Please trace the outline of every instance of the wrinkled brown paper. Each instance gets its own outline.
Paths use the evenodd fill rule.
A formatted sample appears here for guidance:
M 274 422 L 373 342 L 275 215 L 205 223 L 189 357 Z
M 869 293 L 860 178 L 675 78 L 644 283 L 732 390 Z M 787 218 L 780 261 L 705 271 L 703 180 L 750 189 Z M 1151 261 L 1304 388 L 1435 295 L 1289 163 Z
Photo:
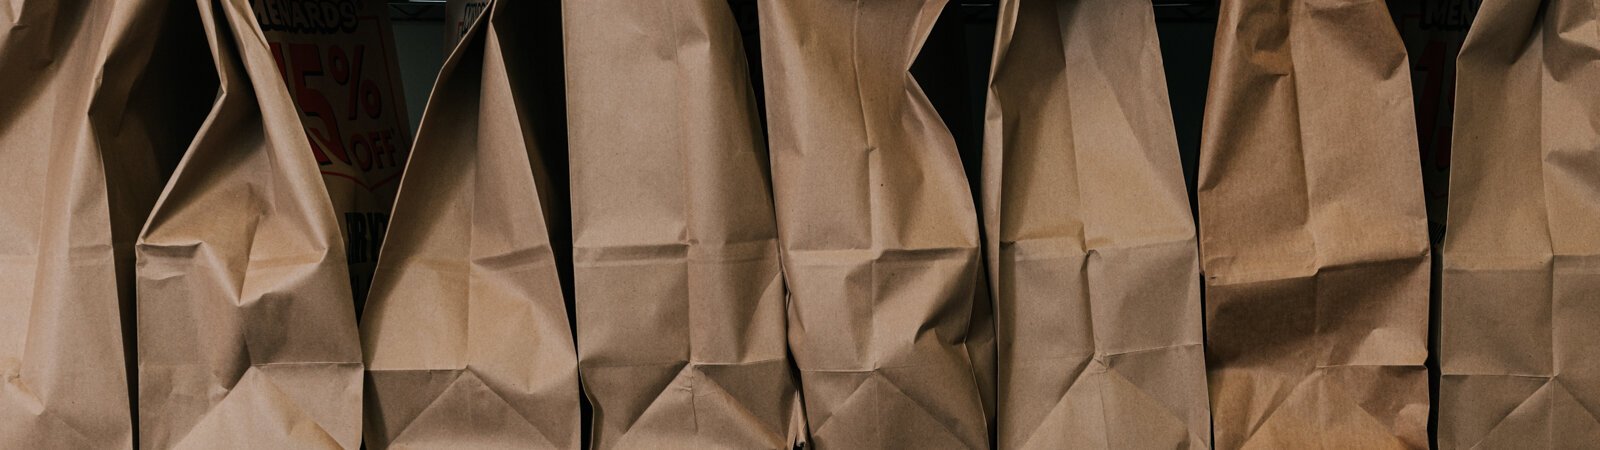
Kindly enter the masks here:
M 442 69 L 423 119 L 395 208 L 395 219 L 383 251 L 361 328 L 367 367 L 365 433 L 370 448 L 578 448 L 580 431 L 578 373 L 552 234 L 565 233 L 564 216 L 552 216 L 552 189 L 543 160 L 551 153 L 562 154 L 560 30 L 557 4 L 510 1 L 492 4 L 464 37 Z
M 784 292 L 762 134 L 738 30 L 726 0 L 682 0 L 643 3 L 632 0 L 570 0 L 563 3 L 568 106 L 578 345 L 584 390 L 594 407 L 593 448 L 791 448 L 801 435 L 800 411 L 786 350 Z
M 819 448 L 986 448 L 989 444 L 979 379 L 970 344 L 987 342 L 970 334 L 980 271 L 977 215 L 953 138 L 908 71 L 945 3 L 941 0 L 803 1 L 762 0 L 758 5 L 771 139 L 773 185 L 785 277 L 789 288 L 789 343 L 799 370 L 811 442 Z
M 1443 252 L 1439 448 L 1518 448 L 1541 449 L 1591 448 L 1600 443 L 1600 426 L 1596 406 L 1600 399 L 1600 264 L 1600 134 L 1594 118 L 1600 117 L 1600 71 L 1593 64 L 1600 47 L 1600 19 L 1594 2 L 1570 0 L 1484 0 L 1459 57 L 1448 223 Z
M 1151 4 L 1125 0 L 1002 0 L 995 57 L 988 99 L 983 185 L 985 229 L 999 353 L 998 448 L 1208 448 L 1210 437 L 1194 227 L 1183 182 Z
M 310 149 L 297 112 L 247 0 L 199 0 L 199 14 L 221 86 L 206 121 L 183 158 L 139 237 L 137 258 L 140 442 L 146 448 L 356 448 L 360 442 L 362 365 L 343 243 L 332 200 Z
M 1427 446 L 1428 374 L 1424 366 L 1428 314 L 1429 252 L 1406 53 L 1383 3 L 1340 0 L 1229 0 L 1222 3 L 1206 114 L 1199 175 L 1200 244 L 1206 285 L 1207 355 L 1216 448 L 1422 448 Z
M 25 1 L 0 7 L 0 167 L 0 263 L 0 441 L 7 448 L 130 448 L 134 445 L 130 391 L 132 380 L 133 243 L 168 175 L 201 122 L 217 88 L 209 64 L 187 53 L 205 45 L 191 1 Z

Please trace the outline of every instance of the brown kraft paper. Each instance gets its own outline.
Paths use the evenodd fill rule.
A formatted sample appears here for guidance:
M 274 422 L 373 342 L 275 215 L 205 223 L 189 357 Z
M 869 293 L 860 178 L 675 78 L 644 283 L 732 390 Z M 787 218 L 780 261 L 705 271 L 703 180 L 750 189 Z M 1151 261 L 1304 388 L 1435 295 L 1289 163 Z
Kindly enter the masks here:
M 989 90 L 984 154 L 983 201 L 991 286 L 995 303 L 999 355 L 998 448 L 1208 448 L 1210 439 L 1194 224 L 1188 207 L 1151 4 L 1124 0 L 1003 0 L 1000 9 L 994 67 Z
M 1428 374 L 1423 365 L 1427 352 L 1429 250 L 1406 52 L 1383 3 L 1342 0 L 1227 0 L 1222 3 L 1205 121 L 1198 185 L 1202 266 L 1206 287 L 1207 362 L 1216 448 L 1427 448 Z
M 0 359 L 0 441 L 13 448 L 133 448 L 134 441 L 130 388 L 133 379 L 133 242 L 171 170 L 200 123 L 217 87 L 209 65 L 186 54 L 204 43 L 192 3 L 159 1 L 92 2 L 80 1 L 26 1 L 0 8 L 0 105 L 0 239 Z
M 1600 69 L 1592 65 L 1600 44 L 1596 3 L 1585 0 L 1509 1 L 1483 1 L 1459 57 L 1448 224 L 1443 248 L 1439 448 L 1505 448 L 1549 449 L 1594 448 L 1600 441 L 1596 405 L 1600 397 L 1600 263 L 1600 138 L 1594 118 L 1600 117 Z
M 442 68 L 422 120 L 416 144 L 394 208 L 396 218 L 385 244 L 361 328 L 367 368 L 364 435 L 369 448 L 516 448 L 575 449 L 580 447 L 580 396 L 573 339 L 552 240 L 565 216 L 552 217 L 551 188 L 542 160 L 547 153 L 564 153 L 560 94 L 562 89 L 558 3 L 494 2 L 468 32 Z
M 786 354 L 784 288 L 780 274 L 775 220 L 768 184 L 766 152 L 740 37 L 726 0 L 680 0 L 642 3 L 631 0 L 568 0 L 563 5 L 566 62 L 579 364 L 586 395 L 594 406 L 593 448 L 698 448 L 789 449 L 801 438 L 800 409 Z
M 945 3 L 941 0 L 803 1 L 762 0 L 758 5 L 772 147 L 773 184 L 785 279 L 789 288 L 789 343 L 799 370 L 810 439 L 817 448 L 988 448 L 984 406 L 969 340 L 980 270 L 977 216 L 953 138 L 908 71 Z
M 361 358 L 344 250 L 334 208 L 288 91 L 275 66 L 272 53 L 247 0 L 199 0 L 199 12 L 221 87 L 207 118 L 160 197 L 137 242 L 137 263 L 140 447 L 149 448 L 356 448 L 360 444 Z

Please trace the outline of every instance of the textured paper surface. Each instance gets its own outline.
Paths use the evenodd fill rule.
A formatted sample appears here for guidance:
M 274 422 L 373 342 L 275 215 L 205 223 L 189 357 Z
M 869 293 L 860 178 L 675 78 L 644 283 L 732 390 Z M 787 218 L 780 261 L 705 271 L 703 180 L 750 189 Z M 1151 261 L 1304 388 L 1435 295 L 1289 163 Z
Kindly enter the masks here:
M 726 0 L 681 0 L 643 3 L 631 0 L 577 0 L 563 2 L 567 84 L 578 342 L 584 390 L 594 407 L 593 448 L 699 448 L 788 449 L 800 438 L 800 406 L 792 378 L 785 340 L 785 293 L 779 267 L 776 229 L 769 188 L 766 150 L 738 30 Z
M 185 53 L 205 48 L 192 3 L 159 1 L 94 2 L 84 1 L 26 1 L 0 9 L 0 162 L 0 313 L 0 443 L 13 448 L 131 448 L 134 444 L 130 394 L 132 375 L 133 242 L 169 174 L 200 123 L 217 89 L 210 65 Z
M 0 82 L 6 86 L 0 102 L 0 199 L 0 297 L 0 441 L 10 446 L 132 448 L 132 429 L 119 302 L 132 300 L 117 284 L 118 249 L 114 245 L 103 150 L 91 139 L 89 105 L 96 93 L 92 78 L 99 67 L 101 43 L 109 35 L 110 4 L 31 1 L 14 3 L 0 10 Z
M 941 0 L 837 1 L 762 1 L 758 3 L 776 208 L 784 271 L 789 289 L 789 343 L 799 369 L 810 440 L 818 448 L 986 448 L 989 444 L 979 379 L 974 370 L 972 345 L 993 344 L 969 333 L 981 269 L 976 211 L 952 137 L 908 71 L 945 3 Z
M 1209 448 L 1210 430 L 1202 340 L 1199 282 L 1194 226 L 1187 202 L 1151 5 L 1145 2 L 1121 0 L 1002 0 L 994 64 L 989 90 L 985 136 L 983 191 L 985 230 L 999 354 L 998 448 Z
M 441 70 L 422 122 L 396 205 L 394 222 L 384 248 L 361 328 L 367 368 L 364 435 L 369 448 L 580 448 L 579 392 L 575 353 L 552 235 L 567 228 L 547 225 L 567 221 L 565 216 L 552 216 L 552 189 L 544 159 L 563 152 L 560 16 L 555 2 L 534 3 L 513 1 L 493 4 L 468 32 Z
M 221 90 L 140 235 L 136 250 L 140 442 L 146 448 L 354 448 L 360 445 L 361 356 L 342 241 L 335 211 L 293 104 L 247 0 L 197 1 Z
M 1198 186 L 1202 264 L 1206 285 L 1207 355 L 1215 444 L 1219 448 L 1382 448 L 1427 446 L 1428 374 L 1424 366 L 1428 314 L 1429 252 L 1406 53 L 1383 3 L 1336 0 L 1230 0 L 1222 2 L 1204 129 Z
M 1600 70 L 1593 66 L 1594 53 L 1600 50 L 1600 20 L 1594 2 L 1566 0 L 1530 1 L 1484 0 L 1459 58 L 1448 225 L 1443 249 L 1441 370 L 1438 440 L 1439 448 L 1591 448 L 1600 442 L 1600 357 L 1600 233 L 1600 137 L 1594 119 L 1600 111 Z

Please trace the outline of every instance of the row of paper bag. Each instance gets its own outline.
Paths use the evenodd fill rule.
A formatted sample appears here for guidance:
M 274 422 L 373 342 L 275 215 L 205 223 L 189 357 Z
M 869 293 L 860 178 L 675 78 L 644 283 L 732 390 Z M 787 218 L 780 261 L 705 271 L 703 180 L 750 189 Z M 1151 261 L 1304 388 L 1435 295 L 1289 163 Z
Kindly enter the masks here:
M 725 0 L 494 1 L 471 26 L 440 72 L 402 177 L 391 183 L 320 162 L 250 1 L 244 0 L 13 0 L 0 9 L 0 345 L 0 448 L 580 448 L 828 448 L 1581 448 L 1600 441 L 1600 70 L 1600 11 L 1588 0 L 1484 0 L 1460 56 L 1448 230 L 1440 257 L 1429 251 L 1406 53 L 1383 2 L 1348 0 L 1224 0 L 1221 5 L 1198 179 L 1198 234 L 1185 191 L 1150 3 L 1130 0 L 1002 0 L 988 90 L 980 179 L 967 179 L 952 136 L 908 72 L 946 0 L 762 0 L 758 3 L 766 110 L 763 126 L 738 30 Z M 383 239 L 355 245 L 351 221 L 374 213 L 363 234 Z

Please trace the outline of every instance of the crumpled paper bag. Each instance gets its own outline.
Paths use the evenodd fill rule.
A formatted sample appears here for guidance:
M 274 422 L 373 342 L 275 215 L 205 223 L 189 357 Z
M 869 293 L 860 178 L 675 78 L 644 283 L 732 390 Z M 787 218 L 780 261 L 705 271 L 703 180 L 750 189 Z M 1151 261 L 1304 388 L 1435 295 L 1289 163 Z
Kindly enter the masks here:
M 362 363 L 343 243 L 334 207 L 303 131 L 298 113 L 247 0 L 198 0 L 199 13 L 221 88 L 205 121 L 150 215 L 136 246 L 140 442 L 146 448 L 358 448 L 360 441 Z
M 1138 0 L 1002 0 L 986 121 L 983 186 L 985 233 L 999 350 L 998 448 L 1209 448 L 1210 436 L 1194 225 L 1188 206 L 1151 4 Z
M 1202 143 L 1198 189 L 1202 266 L 1206 287 L 1207 363 L 1216 448 L 1427 448 L 1428 372 L 1426 368 L 1430 255 L 1406 52 L 1383 3 L 1342 0 L 1226 0 L 1221 6 Z
M 559 15 L 555 3 L 510 2 L 493 2 L 469 30 L 442 68 L 425 113 L 395 205 L 393 221 L 380 258 L 361 328 L 366 367 L 365 438 L 370 448 L 580 448 L 578 372 L 563 288 L 559 243 L 566 232 L 556 184 L 547 176 L 547 158 L 564 156 Z
M 12 2 L 0 9 L 0 110 L 0 194 L 0 312 L 0 442 L 15 448 L 131 448 L 134 444 L 132 398 L 133 366 L 134 241 L 165 181 L 200 124 L 216 92 L 215 73 L 206 61 L 193 58 L 194 51 L 204 53 L 204 39 L 192 2 L 142 1 L 117 2 L 55 1 Z
M 578 351 L 584 390 L 594 407 L 593 448 L 791 448 L 803 434 L 799 401 L 791 375 L 785 337 L 785 293 L 779 267 L 777 235 L 768 178 L 766 150 L 738 29 L 726 0 L 683 0 L 643 3 L 631 0 L 571 0 L 563 2 L 574 246 Z
M 810 442 L 818 448 L 987 448 L 989 443 L 980 374 L 984 343 L 993 342 L 970 332 L 987 326 L 974 326 L 981 268 L 976 208 L 952 137 L 908 71 L 946 2 L 942 0 L 762 1 L 758 3 L 776 210 L 784 273 L 789 289 L 789 343 L 799 369 Z
M 1600 19 L 1594 2 L 1566 0 L 1483 1 L 1459 57 L 1448 219 L 1443 252 L 1438 440 L 1439 448 L 1592 448 L 1600 443 L 1600 424 L 1595 407 L 1600 400 L 1600 326 L 1600 188 L 1600 133 L 1594 118 L 1600 115 L 1600 69 L 1593 64 L 1600 47 Z

